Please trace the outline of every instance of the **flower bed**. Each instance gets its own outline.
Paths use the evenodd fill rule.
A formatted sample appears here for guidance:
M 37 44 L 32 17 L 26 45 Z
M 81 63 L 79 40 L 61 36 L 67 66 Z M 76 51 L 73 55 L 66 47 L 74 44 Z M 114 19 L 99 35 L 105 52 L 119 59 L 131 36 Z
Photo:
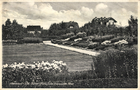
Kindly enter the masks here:
M 60 73 L 64 73 L 68 71 L 68 69 L 66 65 L 67 64 L 62 61 L 57 61 L 53 60 L 51 63 L 42 61 L 43 62 L 35 62 L 32 64 L 25 64 L 24 62 L 20 63 L 17 64 L 16 62 L 13 64 L 8 65 L 8 64 L 3 65 L 2 74 L 2 78 L 3 84 L 7 85 L 8 84 L 12 82 L 24 83 L 27 82 L 31 83 L 32 82 L 38 82 L 42 81 L 44 82 L 48 82 L 54 79 L 53 77 L 57 74 Z

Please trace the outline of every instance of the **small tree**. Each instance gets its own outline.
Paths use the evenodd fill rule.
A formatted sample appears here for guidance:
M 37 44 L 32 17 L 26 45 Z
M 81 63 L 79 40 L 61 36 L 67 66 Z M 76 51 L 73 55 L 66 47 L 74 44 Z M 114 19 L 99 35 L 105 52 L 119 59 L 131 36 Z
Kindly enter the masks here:
M 137 22 L 138 22 L 137 18 L 135 19 L 131 14 L 130 20 L 128 20 L 128 22 L 130 30 L 130 35 L 133 36 L 135 36 L 133 35 L 137 36 L 137 32 L 138 26 Z

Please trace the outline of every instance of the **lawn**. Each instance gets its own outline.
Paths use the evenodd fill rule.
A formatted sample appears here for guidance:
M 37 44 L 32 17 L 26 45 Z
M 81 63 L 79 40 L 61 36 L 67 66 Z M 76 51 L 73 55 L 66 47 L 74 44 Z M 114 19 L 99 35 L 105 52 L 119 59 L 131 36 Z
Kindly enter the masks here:
M 33 63 L 35 60 L 35 62 L 40 61 L 47 61 L 51 62 L 53 60 L 61 60 L 67 63 L 67 67 L 69 68 L 69 71 L 80 71 L 87 70 L 91 69 L 91 64 L 93 61 L 91 56 L 75 52 L 60 48 L 52 46 L 41 44 L 19 44 L 17 45 L 4 45 L 3 48 L 3 64 L 10 64 L 15 62 L 19 63 L 23 62 L 28 63 Z
M 111 59 L 110 57 L 111 57 L 110 54 L 112 55 L 112 52 L 110 52 L 110 54 L 107 53 L 106 51 L 105 55 L 103 54 L 101 56 L 99 55 L 100 58 L 97 57 L 97 61 L 102 61 L 97 63 L 97 70 L 96 73 L 94 71 L 90 70 L 91 69 L 91 64 L 93 62 L 94 57 L 93 58 L 91 56 L 85 55 L 85 54 L 77 53 L 77 52 L 70 51 L 62 48 L 54 47 L 54 46 L 44 45 L 44 44 L 19 44 L 19 45 L 5 45 L 3 46 L 3 64 L 9 63 L 8 64 L 14 63 L 15 62 L 19 63 L 20 62 L 33 63 L 34 61 L 48 61 L 50 62 L 55 59 L 55 60 L 61 60 L 67 63 L 67 66 L 69 69 L 70 72 L 60 72 L 61 73 L 49 72 L 48 74 L 47 72 L 43 72 L 43 74 L 42 74 L 42 71 L 39 70 L 21 69 L 18 70 L 17 68 L 16 70 L 11 70 L 10 68 L 8 71 L 6 71 L 3 69 L 2 81 L 3 81 L 3 88 L 137 88 L 137 77 L 131 77 L 131 74 L 129 78 L 126 76 L 126 77 L 114 77 L 110 75 L 115 75 L 110 73 L 109 77 L 103 77 L 103 78 L 100 76 L 100 73 L 98 72 L 97 71 L 101 71 L 102 72 L 102 69 L 111 72 L 112 69 L 109 70 L 103 67 L 103 68 L 100 67 L 100 66 L 104 66 L 102 64 L 106 65 L 107 63 L 102 62 L 104 60 L 107 61 Z M 125 56 L 131 56 L 131 53 L 128 53 L 131 52 L 130 50 L 127 54 L 129 55 L 125 55 Z M 116 52 L 114 52 L 113 57 L 117 59 L 114 54 L 118 55 Z M 106 52 L 108 56 L 107 56 L 108 58 L 104 59 Z M 35 81 L 35 80 L 40 80 L 38 78 L 40 78 L 41 81 Z M 75 71 L 75 72 L 71 72 L 71 71 Z M 134 53 L 134 55 L 137 55 Z M 62 85 L 59 85 L 59 84 L 62 84 Z M 124 55 L 120 55 L 124 56 Z M 113 59 L 114 61 L 115 59 Z M 100 66 L 98 66 L 100 64 Z M 133 74 L 132 76 L 134 76 Z M 29 83 L 31 81 L 31 83 Z M 65 85 L 63 85 L 64 83 Z M 133 55 L 133 52 L 132 52 Z M 95 66 L 96 66 L 96 63 Z M 120 59 L 122 61 L 121 59 Z

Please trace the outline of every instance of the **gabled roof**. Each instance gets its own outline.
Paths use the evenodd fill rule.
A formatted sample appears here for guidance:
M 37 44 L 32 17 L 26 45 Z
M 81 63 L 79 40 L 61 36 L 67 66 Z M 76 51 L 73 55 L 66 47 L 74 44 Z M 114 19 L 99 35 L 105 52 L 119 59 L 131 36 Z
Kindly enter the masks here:
M 30 31 L 35 31 L 36 30 L 41 31 L 41 27 L 38 25 L 36 26 L 27 26 L 27 30 Z
M 113 20 L 115 22 L 117 22 L 114 18 L 110 17 L 106 19 L 108 20 L 106 21 Z
M 107 18 L 105 17 L 98 18 L 96 17 L 91 21 L 93 22 L 94 21 L 98 22 L 99 21 L 104 21 L 108 22 L 110 20 L 114 20 L 112 21 L 117 22 L 114 18 L 110 17 Z

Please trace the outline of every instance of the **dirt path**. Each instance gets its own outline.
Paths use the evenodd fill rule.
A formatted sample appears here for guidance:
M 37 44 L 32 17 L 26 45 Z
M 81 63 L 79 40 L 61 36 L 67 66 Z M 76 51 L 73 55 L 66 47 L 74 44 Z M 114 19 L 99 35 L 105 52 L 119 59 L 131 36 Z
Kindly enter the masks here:
M 51 41 L 43 41 L 44 44 L 49 45 L 50 45 L 62 48 L 69 50 L 74 51 L 85 54 L 93 56 L 96 56 L 100 54 L 100 53 L 86 50 L 79 49 L 72 47 L 60 45 L 51 43 Z

